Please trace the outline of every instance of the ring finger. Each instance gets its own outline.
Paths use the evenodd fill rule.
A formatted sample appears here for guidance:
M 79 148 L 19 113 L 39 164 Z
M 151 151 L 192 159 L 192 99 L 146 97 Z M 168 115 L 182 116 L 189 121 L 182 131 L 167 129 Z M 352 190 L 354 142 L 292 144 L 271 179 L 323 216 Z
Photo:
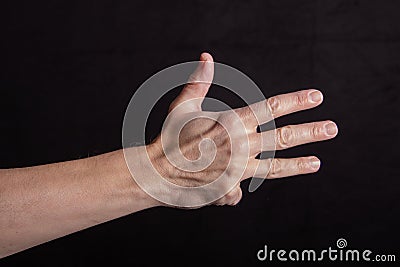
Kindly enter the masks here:
M 309 157 L 287 158 L 278 158 L 261 160 L 255 159 L 250 160 L 246 170 L 246 175 L 245 179 L 250 177 L 265 178 L 267 179 L 280 178 L 302 174 L 313 173 L 319 170 L 320 166 L 320 160 L 314 156 Z

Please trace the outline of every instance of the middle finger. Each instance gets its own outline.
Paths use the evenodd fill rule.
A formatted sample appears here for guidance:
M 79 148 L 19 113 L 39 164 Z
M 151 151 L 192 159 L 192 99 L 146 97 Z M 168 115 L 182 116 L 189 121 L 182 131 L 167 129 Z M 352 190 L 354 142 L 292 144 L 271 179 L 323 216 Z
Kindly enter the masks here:
M 259 133 L 252 136 L 258 136 L 258 144 L 253 146 L 252 153 L 259 153 L 263 151 L 281 150 L 300 145 L 308 143 L 321 141 L 330 139 L 335 137 L 338 133 L 338 129 L 335 123 L 328 120 L 329 121 L 324 121 L 285 126 L 277 129 Z

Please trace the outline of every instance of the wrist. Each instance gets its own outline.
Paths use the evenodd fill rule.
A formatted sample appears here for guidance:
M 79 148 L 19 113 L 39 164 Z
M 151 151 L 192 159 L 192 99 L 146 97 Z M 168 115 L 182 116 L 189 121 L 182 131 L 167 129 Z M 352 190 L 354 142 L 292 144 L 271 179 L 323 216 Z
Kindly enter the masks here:
M 121 197 L 122 201 L 121 205 L 125 208 L 127 213 L 130 213 L 149 208 L 153 207 L 160 206 L 162 203 L 153 198 L 140 188 L 140 187 L 136 182 L 126 163 L 124 156 L 123 150 L 120 150 L 105 154 L 109 157 L 105 157 L 103 162 L 107 165 L 107 162 L 111 162 L 112 168 L 111 172 L 114 177 L 112 185 L 114 189 L 112 191 Z

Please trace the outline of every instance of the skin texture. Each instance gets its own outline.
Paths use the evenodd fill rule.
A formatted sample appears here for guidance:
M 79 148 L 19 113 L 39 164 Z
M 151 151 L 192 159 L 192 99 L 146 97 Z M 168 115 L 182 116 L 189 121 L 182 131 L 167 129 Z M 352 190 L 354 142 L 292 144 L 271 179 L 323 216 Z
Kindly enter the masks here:
M 165 205 L 146 194 L 136 183 L 126 165 L 123 150 L 113 152 L 90 158 L 26 168 L 0 170 L 0 258 L 28 248 L 113 219 L 148 208 Z M 249 140 L 249 154 L 243 153 L 248 163 L 243 174 L 234 188 L 212 204 L 219 205 L 235 205 L 241 200 L 242 194 L 239 182 L 253 176 L 271 179 L 316 172 L 320 166 L 320 160 L 314 156 L 285 159 L 280 158 L 261 160 L 255 158 L 262 151 L 275 149 L 280 150 L 303 144 L 331 139 L 337 135 L 338 130 L 336 124 L 331 121 L 326 121 L 284 126 L 273 131 L 258 133 L 256 130 L 259 123 L 265 123 L 265 113 L 268 109 L 274 118 L 318 106 L 323 100 L 322 93 L 314 89 L 310 89 L 273 97 L 261 102 L 229 112 L 214 113 L 216 120 L 201 118 L 190 121 L 182 129 L 179 136 L 179 150 L 187 160 L 197 160 L 201 155 L 199 145 L 205 137 L 212 141 L 214 146 L 204 146 L 203 156 L 207 156 L 207 150 L 216 149 L 216 157 L 208 167 L 198 172 L 183 171 L 171 164 L 165 154 L 163 147 L 162 134 L 146 147 L 149 158 L 158 172 L 166 179 L 175 184 L 190 187 L 202 185 L 212 182 L 226 169 L 232 150 L 232 143 L 241 143 L 244 139 Z M 189 79 L 188 83 L 170 107 L 171 123 L 189 114 L 202 115 L 201 103 L 208 91 L 213 77 L 213 60 L 210 54 L 202 53 L 199 66 Z M 233 134 L 225 129 L 221 124 L 233 126 L 239 122 L 247 129 Z

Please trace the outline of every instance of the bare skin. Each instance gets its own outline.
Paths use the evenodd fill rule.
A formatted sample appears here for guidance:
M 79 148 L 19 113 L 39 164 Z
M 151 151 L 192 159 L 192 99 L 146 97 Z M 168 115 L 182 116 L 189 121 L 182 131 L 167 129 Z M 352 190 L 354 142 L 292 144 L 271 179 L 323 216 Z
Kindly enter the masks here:
M 113 152 L 90 158 L 26 168 L 0 170 L 0 257 L 4 257 L 31 247 L 104 222 L 148 208 L 167 205 L 149 196 L 138 185 L 127 167 L 122 149 Z M 337 135 L 338 130 L 336 124 L 331 121 L 325 121 L 286 126 L 269 132 L 257 133 L 256 129 L 267 107 L 275 118 L 298 111 L 313 108 L 322 103 L 322 94 L 318 90 L 310 89 L 273 97 L 248 107 L 241 108 L 235 111 L 246 128 L 246 136 L 250 141 L 250 152 L 246 169 L 236 186 L 229 192 L 211 204 L 220 205 L 235 205 L 241 200 L 242 194 L 239 182 L 253 176 L 271 179 L 316 172 L 320 166 L 319 158 L 313 156 L 285 159 L 259 160 L 254 157 L 262 151 L 271 150 L 271 137 L 276 144 L 276 149 L 280 150 L 303 144 L 331 139 Z M 218 121 L 203 119 L 193 120 L 184 127 L 179 137 L 179 147 L 186 158 L 195 159 L 200 156 L 196 145 L 204 138 L 212 139 L 217 149 L 217 158 L 205 169 L 198 172 L 184 172 L 171 165 L 165 155 L 160 136 L 145 148 L 151 161 L 164 178 L 175 184 L 183 186 L 196 186 L 206 184 L 216 178 L 227 166 L 226 158 L 232 153 L 230 143 L 239 141 L 245 137 L 239 134 L 230 140 L 224 128 L 219 126 L 218 119 L 227 124 L 237 122 L 237 116 L 223 112 L 217 115 Z M 171 112 L 179 106 L 183 107 L 177 117 L 171 116 L 173 120 L 187 113 L 201 113 L 201 100 L 207 93 L 211 83 L 195 83 L 190 81 L 171 105 Z M 203 53 L 200 58 L 202 62 L 191 78 L 201 76 L 202 80 L 212 81 L 213 73 L 213 59 L 209 54 Z M 181 105 L 187 101 L 188 105 Z

